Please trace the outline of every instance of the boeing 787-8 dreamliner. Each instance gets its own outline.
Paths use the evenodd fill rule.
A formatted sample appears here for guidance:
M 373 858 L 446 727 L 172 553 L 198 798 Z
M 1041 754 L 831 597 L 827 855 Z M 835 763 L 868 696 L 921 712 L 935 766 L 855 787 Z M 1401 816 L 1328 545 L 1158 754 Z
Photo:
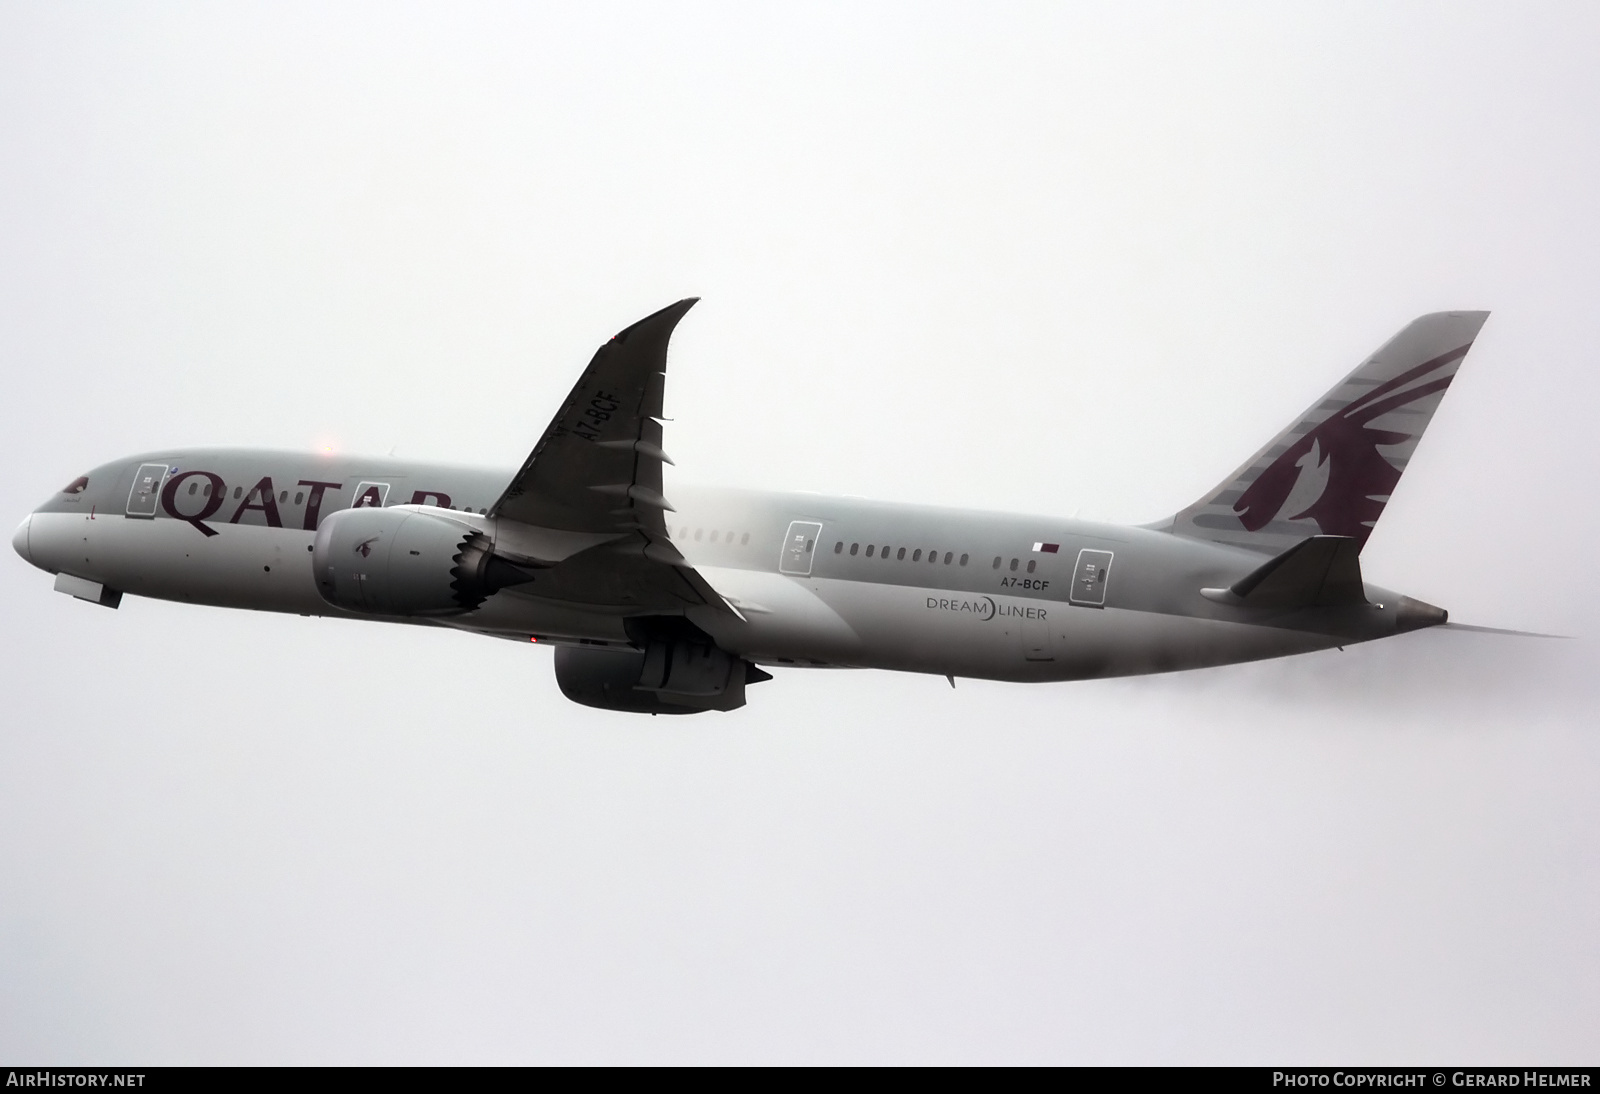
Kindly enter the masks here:
M 1057 681 L 1186 669 L 1281 656 L 1381 638 L 1446 622 L 1445 611 L 1365 582 L 1359 553 L 1488 313 L 1446 311 L 1414 320 L 1214 490 L 1165 521 L 1139 527 L 796 494 L 696 488 L 663 493 L 662 415 L 668 340 L 692 298 L 631 325 L 601 347 L 521 468 L 512 474 L 384 459 L 222 448 L 164 450 L 113 461 L 77 478 L 24 520 L 12 540 L 20 556 L 56 576 L 56 589 L 113 608 L 128 594 L 217 606 L 442 626 L 554 647 L 555 674 L 565 696 L 590 706 L 655 714 L 740 708 L 748 685 L 771 678 L 760 666 L 862 667 L 1022 682 Z

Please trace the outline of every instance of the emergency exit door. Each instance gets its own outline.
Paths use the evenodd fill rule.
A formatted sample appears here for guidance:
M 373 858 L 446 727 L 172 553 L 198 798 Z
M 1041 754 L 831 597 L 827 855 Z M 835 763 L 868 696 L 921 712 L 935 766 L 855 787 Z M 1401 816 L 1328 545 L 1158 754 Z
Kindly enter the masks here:
M 1070 601 L 1074 604 L 1085 606 L 1103 607 L 1106 601 L 1109 573 L 1113 559 L 1113 552 L 1101 550 L 1084 549 L 1079 552 L 1070 592 Z
M 799 576 L 807 576 L 811 573 L 815 549 L 822 527 L 821 523 L 796 521 L 789 524 L 780 558 L 779 572 Z

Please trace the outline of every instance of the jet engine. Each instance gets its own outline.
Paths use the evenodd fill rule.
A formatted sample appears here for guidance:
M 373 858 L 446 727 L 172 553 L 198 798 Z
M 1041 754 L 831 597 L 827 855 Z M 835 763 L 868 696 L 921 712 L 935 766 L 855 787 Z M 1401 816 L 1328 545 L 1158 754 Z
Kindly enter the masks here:
M 354 612 L 392 616 L 456 614 L 472 610 L 499 589 L 532 580 L 532 575 L 492 554 L 492 542 L 483 533 L 451 519 L 415 509 L 352 508 L 331 515 L 321 523 L 313 545 L 313 568 L 319 594 L 331 605 Z
M 685 638 L 663 637 L 650 642 L 643 650 L 621 650 L 587 647 L 557 647 L 554 658 L 557 683 L 566 698 L 586 706 L 619 711 L 659 714 L 687 714 L 710 710 L 733 710 L 745 705 L 745 684 L 769 680 L 771 676 L 756 666 L 713 645 Z

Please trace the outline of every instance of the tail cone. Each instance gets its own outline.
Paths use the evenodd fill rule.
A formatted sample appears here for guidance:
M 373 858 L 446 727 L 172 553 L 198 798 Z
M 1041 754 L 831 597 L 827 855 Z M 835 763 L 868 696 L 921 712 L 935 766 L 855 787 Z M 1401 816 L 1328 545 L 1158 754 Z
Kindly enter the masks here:
M 1397 634 L 1443 624 L 1448 620 L 1448 611 L 1415 599 L 1402 596 L 1397 606 Z

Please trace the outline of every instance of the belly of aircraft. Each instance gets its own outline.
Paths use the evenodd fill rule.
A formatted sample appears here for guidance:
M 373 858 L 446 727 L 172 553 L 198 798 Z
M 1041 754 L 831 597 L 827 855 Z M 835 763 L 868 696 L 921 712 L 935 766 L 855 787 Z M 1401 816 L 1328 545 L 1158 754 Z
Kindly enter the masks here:
M 1079 607 L 1058 601 L 706 568 L 706 578 L 740 610 L 742 621 L 711 612 L 690 615 L 728 649 L 762 663 L 864 667 L 1024 682 L 1061 681 L 1197 668 L 1322 649 L 1336 644 L 1329 636 L 1302 631 L 1124 609 Z

